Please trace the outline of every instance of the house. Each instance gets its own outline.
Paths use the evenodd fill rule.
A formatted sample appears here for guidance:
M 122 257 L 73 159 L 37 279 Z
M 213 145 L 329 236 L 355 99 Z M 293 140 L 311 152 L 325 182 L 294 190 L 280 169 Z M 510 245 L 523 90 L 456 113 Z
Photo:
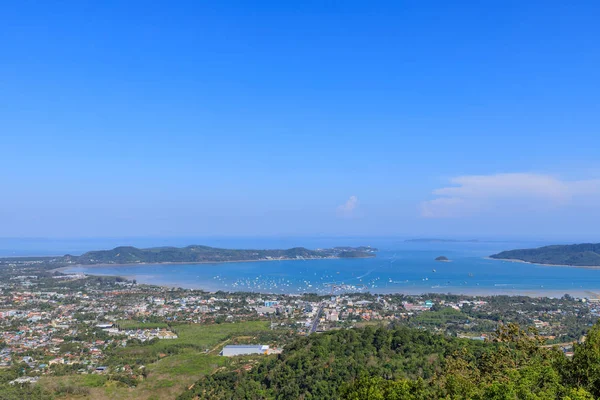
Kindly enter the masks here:
M 268 307 L 258 306 L 256 309 L 257 313 L 260 314 L 273 314 L 276 312 L 276 308 L 274 307 Z
M 21 384 L 34 384 L 38 382 L 39 381 L 39 377 L 21 377 L 9 382 L 10 385 Z
M 221 351 L 220 355 L 229 357 L 234 356 L 256 354 L 268 354 L 269 350 L 269 345 L 227 345 Z
M 156 334 L 159 339 L 176 339 L 179 337 L 174 333 L 169 331 L 163 330 L 162 330 Z
M 330 321 L 334 322 L 339 320 L 339 315 L 337 311 L 335 310 L 334 310 L 330 312 L 328 316 L 329 321 Z

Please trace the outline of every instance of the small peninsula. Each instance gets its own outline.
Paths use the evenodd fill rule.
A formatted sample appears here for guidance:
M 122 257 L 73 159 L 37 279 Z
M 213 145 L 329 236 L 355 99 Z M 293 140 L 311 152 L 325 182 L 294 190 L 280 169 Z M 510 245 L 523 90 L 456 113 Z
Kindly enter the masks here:
M 439 256 L 435 258 L 435 261 L 442 262 L 449 262 L 450 260 L 445 256 Z
M 591 243 L 584 244 L 562 245 L 553 245 L 530 249 L 520 249 L 500 252 L 489 257 L 495 259 L 520 261 L 538 264 L 551 265 L 558 265 L 580 267 L 600 267 L 600 243 L 593 244 Z
M 311 250 L 301 247 L 282 250 L 277 249 L 271 250 L 227 249 L 196 245 L 184 247 L 158 247 L 142 249 L 130 246 L 117 247 L 111 250 L 89 251 L 79 256 L 67 255 L 61 257 L 63 261 L 69 264 L 91 265 L 98 264 L 114 264 L 165 263 L 198 263 L 221 262 L 264 261 L 273 260 L 314 259 L 335 258 L 360 258 L 375 257 L 376 248 L 366 246 L 356 247 L 339 247 Z

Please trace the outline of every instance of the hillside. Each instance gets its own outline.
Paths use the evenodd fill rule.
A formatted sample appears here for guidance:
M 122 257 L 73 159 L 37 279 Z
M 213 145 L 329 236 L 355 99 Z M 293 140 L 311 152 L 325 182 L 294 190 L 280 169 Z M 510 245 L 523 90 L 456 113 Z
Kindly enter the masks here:
M 65 256 L 70 262 L 87 265 L 94 264 L 121 264 L 144 263 L 199 262 L 255 261 L 277 259 L 314 259 L 339 257 L 340 258 L 351 258 L 374 257 L 374 248 L 357 248 L 343 247 L 328 249 L 310 250 L 302 247 L 298 247 L 284 250 L 268 250 L 224 249 L 205 246 L 193 245 L 181 248 L 175 247 L 161 247 L 141 249 L 135 247 L 125 246 L 115 248 L 111 250 L 90 251 L 78 256 Z
M 247 399 L 346 399 L 351 400 L 374 399 L 401 399 L 414 400 L 437 399 L 474 399 L 591 400 L 600 394 L 600 387 L 595 385 L 600 375 L 600 361 L 594 356 L 600 347 L 600 326 L 595 326 L 584 344 L 576 347 L 573 359 L 569 360 L 560 351 L 541 347 L 541 338 L 514 325 L 501 326 L 491 342 L 478 342 L 473 340 L 452 338 L 424 331 L 399 327 L 392 329 L 370 327 L 362 329 L 340 330 L 298 339 L 286 347 L 281 355 L 265 358 L 257 364 L 248 364 L 249 372 L 243 369 L 219 371 L 204 377 L 179 397 L 179 400 L 206 399 L 216 400 Z
M 578 266 L 600 266 L 600 243 L 595 244 L 554 245 L 531 249 L 520 249 L 501 252 L 490 256 L 491 258 L 498 259 L 516 260 L 540 264 Z

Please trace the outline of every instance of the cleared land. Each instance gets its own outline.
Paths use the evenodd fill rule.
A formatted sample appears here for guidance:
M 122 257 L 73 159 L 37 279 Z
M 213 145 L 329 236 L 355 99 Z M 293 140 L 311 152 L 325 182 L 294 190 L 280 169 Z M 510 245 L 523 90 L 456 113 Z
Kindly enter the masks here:
M 112 363 L 130 359 L 132 363 L 141 360 L 149 360 L 146 364 L 148 378 L 132 388 L 120 382 L 112 381 L 104 375 L 78 375 L 42 378 L 41 383 L 45 386 L 55 389 L 63 388 L 63 394 L 56 397 L 60 399 L 80 399 L 103 400 L 107 399 L 124 400 L 153 400 L 174 399 L 197 380 L 202 375 L 209 374 L 221 367 L 236 367 L 252 361 L 253 357 L 232 358 L 217 356 L 215 349 L 220 350 L 220 344 L 235 338 L 252 339 L 254 333 L 259 334 L 270 330 L 270 322 L 262 321 L 241 322 L 206 325 L 193 324 L 185 325 L 175 325 L 171 328 L 178 333 L 179 338 L 172 340 L 161 340 L 150 345 L 130 346 L 119 349 L 107 360 Z M 132 320 L 130 326 L 135 326 Z

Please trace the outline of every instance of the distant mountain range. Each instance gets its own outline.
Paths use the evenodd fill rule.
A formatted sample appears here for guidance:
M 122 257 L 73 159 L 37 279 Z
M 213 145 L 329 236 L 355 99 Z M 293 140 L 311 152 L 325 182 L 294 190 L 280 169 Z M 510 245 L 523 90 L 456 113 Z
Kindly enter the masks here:
M 469 240 L 460 240 L 450 239 L 430 238 L 418 238 L 414 239 L 408 239 L 404 241 L 407 242 L 411 242 L 432 243 L 453 243 L 466 242 L 471 243 L 478 242 L 480 241 L 475 239 Z
M 489 257 L 496 259 L 516 260 L 540 264 L 555 265 L 578 266 L 582 267 L 587 266 L 600 266 L 600 243 L 594 244 L 589 243 L 585 244 L 561 245 L 554 245 L 531 249 L 520 249 L 500 252 Z
M 256 250 L 224 249 L 205 246 L 193 245 L 182 248 L 174 247 L 160 247 L 141 249 L 135 247 L 125 246 L 118 247 L 111 250 L 89 251 L 79 256 L 67 255 L 63 257 L 66 262 L 86 265 L 97 264 L 131 264 L 142 263 L 215 262 L 250 261 L 271 260 L 302 259 L 341 258 L 359 258 L 374 257 L 377 249 L 365 246 L 357 247 L 337 247 L 325 249 L 310 250 L 302 247 L 298 247 L 284 250 Z

